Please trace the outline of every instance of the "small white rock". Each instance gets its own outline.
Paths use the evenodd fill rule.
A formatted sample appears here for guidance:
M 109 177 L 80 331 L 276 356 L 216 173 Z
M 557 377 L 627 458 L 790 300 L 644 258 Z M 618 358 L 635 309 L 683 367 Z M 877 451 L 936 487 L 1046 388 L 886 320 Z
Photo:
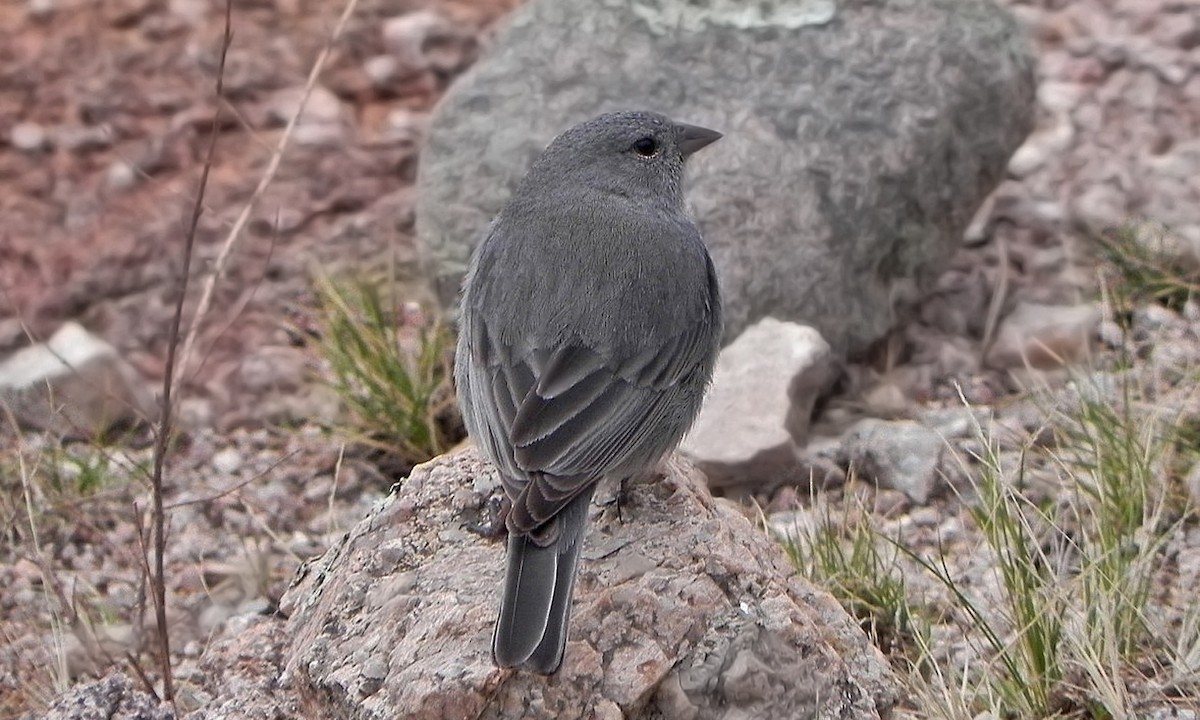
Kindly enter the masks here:
M 45 149 L 48 143 L 48 137 L 46 131 L 41 125 L 31 122 L 22 122 L 14 125 L 10 132 L 10 143 L 15 149 L 25 152 L 35 152 Z
M 1078 105 L 1086 92 L 1086 87 L 1078 83 L 1070 82 L 1049 80 L 1040 84 L 1037 93 L 1037 98 L 1042 107 L 1053 114 L 1068 114 Z
M 293 139 L 298 145 L 311 146 L 336 145 L 344 139 L 348 128 L 347 115 L 342 102 L 333 92 L 321 86 L 314 86 L 293 131 Z M 269 115 L 276 123 L 285 124 L 301 110 L 301 102 L 304 98 L 304 87 L 294 87 L 277 92 L 269 107 Z
M 384 44 L 399 62 L 412 69 L 418 70 L 426 68 L 429 63 L 425 49 L 427 40 L 432 37 L 446 33 L 450 30 L 449 22 L 440 14 L 428 8 L 385 20 L 382 30 Z
M 964 234 L 964 242 L 971 246 L 979 244 L 986 240 L 991 229 L 991 223 L 996 203 L 996 196 L 994 192 L 988 196 L 976 211 Z
M 298 122 L 303 123 L 334 122 L 342 120 L 344 110 L 340 99 L 332 91 L 322 86 L 318 85 L 313 87 L 304 106 L 303 113 Z M 304 87 L 298 86 L 277 91 L 272 98 L 269 108 L 269 114 L 276 122 L 287 123 L 292 116 L 300 112 L 301 103 L 304 99 Z
M 386 136 L 393 141 L 411 142 L 415 144 L 420 142 L 428 125 L 428 114 L 402 108 L 398 108 L 389 112 L 386 121 Z
M 830 346 L 816 329 L 767 317 L 746 330 L 720 354 L 714 374 L 713 383 L 697 421 L 683 441 L 681 450 L 705 472 L 713 486 L 768 486 L 793 479 L 801 471 L 797 450 L 807 435 L 813 405 L 834 377 Z
M 28 0 L 27 5 L 28 12 L 31 18 L 39 20 L 47 18 L 54 13 L 58 5 L 58 0 Z
M 178 18 L 182 19 L 190 25 L 200 25 L 208 15 L 210 11 L 210 4 L 208 0 L 169 0 L 168 7 L 169 11 Z
M 127 189 L 135 185 L 138 179 L 138 173 L 136 168 L 126 160 L 117 159 L 109 168 L 106 174 L 106 181 L 108 186 L 114 190 L 122 190 Z
M 768 525 L 772 532 L 777 538 L 791 543 L 800 544 L 809 539 L 815 534 L 819 526 L 811 511 L 803 508 L 774 513 L 768 518 Z
M 1064 116 L 1048 127 L 1037 131 L 1019 148 L 1010 160 L 1008 167 L 1009 173 L 1018 178 L 1024 178 L 1043 166 L 1047 160 L 1069 148 L 1075 135 L 1071 122 Z
M 240 452 L 236 448 L 228 447 L 217 452 L 212 458 L 211 462 L 215 470 L 224 475 L 233 475 L 243 466 L 244 460 Z
M 396 76 L 399 64 L 396 58 L 390 55 L 376 55 L 366 60 L 363 65 L 363 70 L 375 87 L 386 87 Z
M 91 440 L 97 438 L 114 425 L 154 417 L 158 409 L 153 393 L 133 367 L 109 344 L 73 321 L 62 325 L 46 343 L 27 347 L 0 362 L 0 406 L 8 407 L 21 425 L 44 429 L 60 435 Z
M 1102 232 L 1120 224 L 1128 218 L 1126 194 L 1106 183 L 1098 183 L 1089 187 L 1071 203 L 1071 211 L 1084 226 L 1093 232 Z

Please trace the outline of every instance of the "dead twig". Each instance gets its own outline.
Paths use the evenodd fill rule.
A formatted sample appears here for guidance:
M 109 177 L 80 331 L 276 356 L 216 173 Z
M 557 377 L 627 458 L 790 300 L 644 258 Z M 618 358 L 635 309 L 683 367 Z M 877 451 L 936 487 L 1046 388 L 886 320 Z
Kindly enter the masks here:
M 204 504 L 216 501 L 233 493 L 264 477 L 271 472 L 280 467 L 300 451 L 294 450 L 280 458 L 262 471 L 228 488 L 207 496 L 178 502 L 168 505 L 167 510 L 173 510 L 191 505 Z
M 154 563 L 150 579 L 158 638 L 159 661 L 163 684 L 163 700 L 174 703 L 174 691 L 170 652 L 170 641 L 166 617 L 164 560 L 166 543 L 163 478 L 165 461 L 172 435 L 173 402 L 172 393 L 175 387 L 176 351 L 178 347 L 184 307 L 197 228 L 204 209 L 204 197 L 210 172 L 214 164 L 219 127 L 220 100 L 224 91 L 224 74 L 227 56 L 232 42 L 232 0 L 226 0 L 224 28 L 216 75 L 217 118 L 214 120 L 188 227 L 184 238 L 183 263 L 179 277 L 177 299 L 169 336 L 158 431 L 154 451 L 154 468 L 151 480 L 152 490 L 152 519 Z

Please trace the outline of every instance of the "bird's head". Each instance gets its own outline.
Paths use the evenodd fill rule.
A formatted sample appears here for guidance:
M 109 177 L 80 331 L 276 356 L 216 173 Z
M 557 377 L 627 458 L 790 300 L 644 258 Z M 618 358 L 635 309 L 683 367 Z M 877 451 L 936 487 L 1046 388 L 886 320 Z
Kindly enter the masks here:
M 540 182 L 579 185 L 654 203 L 679 204 L 682 200 L 682 182 L 684 166 L 688 157 L 721 137 L 720 133 L 704 128 L 675 122 L 660 114 L 643 111 L 625 111 L 602 115 L 573 127 L 560 135 L 547 147 L 529 173 Z

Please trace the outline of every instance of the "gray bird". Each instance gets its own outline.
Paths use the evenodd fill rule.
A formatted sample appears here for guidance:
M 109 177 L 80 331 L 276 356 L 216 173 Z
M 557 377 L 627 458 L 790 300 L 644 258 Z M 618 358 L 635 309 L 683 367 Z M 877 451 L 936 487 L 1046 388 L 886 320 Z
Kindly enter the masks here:
M 475 255 L 464 283 L 455 375 L 468 434 L 498 468 L 511 508 L 506 519 L 508 538 L 506 581 L 491 650 L 495 664 L 551 674 L 560 667 L 564 652 L 577 563 L 582 549 L 591 498 L 599 480 L 608 476 L 623 481 L 648 469 L 676 447 L 698 413 L 719 349 L 722 320 L 716 273 L 698 230 L 684 208 L 682 183 L 686 158 L 722 136 L 713 130 L 677 123 L 649 111 L 606 114 L 567 130 L 544 150 L 494 221 Z

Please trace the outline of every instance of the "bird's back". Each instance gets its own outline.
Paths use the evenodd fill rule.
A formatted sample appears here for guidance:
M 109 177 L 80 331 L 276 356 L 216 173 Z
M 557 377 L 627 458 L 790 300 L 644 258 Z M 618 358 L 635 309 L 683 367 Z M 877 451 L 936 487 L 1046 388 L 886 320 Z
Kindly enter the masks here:
M 496 219 L 479 253 L 476 282 L 465 299 L 464 312 L 483 314 L 492 330 L 513 348 L 528 348 L 576 341 L 617 362 L 638 354 L 674 336 L 696 330 L 709 334 L 720 331 L 720 309 L 715 273 L 697 228 L 682 210 L 670 213 L 657 212 L 629 199 L 598 192 L 574 193 L 569 198 L 556 193 L 530 200 L 516 200 Z

